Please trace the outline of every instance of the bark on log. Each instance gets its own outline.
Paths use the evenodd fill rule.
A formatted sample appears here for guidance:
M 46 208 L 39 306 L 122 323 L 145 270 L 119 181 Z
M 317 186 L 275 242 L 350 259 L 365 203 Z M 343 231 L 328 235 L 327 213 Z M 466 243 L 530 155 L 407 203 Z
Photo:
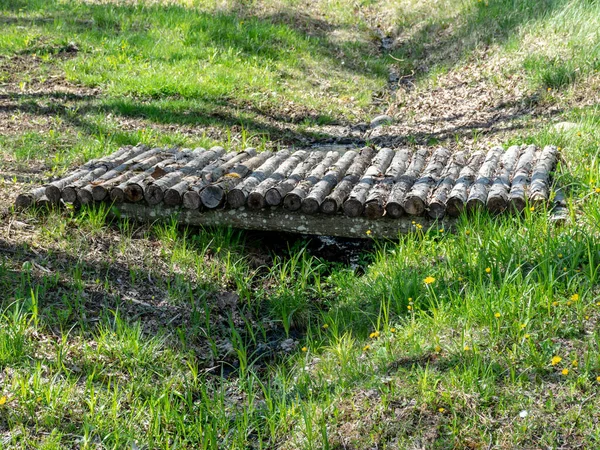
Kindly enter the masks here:
M 411 215 L 421 215 L 425 212 L 427 205 L 427 198 L 439 180 L 442 173 L 451 154 L 450 150 L 443 148 L 438 148 L 432 155 L 422 175 L 417 179 L 409 192 L 406 196 L 405 202 L 403 206 L 405 211 Z
M 265 151 L 243 162 L 239 163 L 223 176 L 214 184 L 210 184 L 200 191 L 200 199 L 203 205 L 210 209 L 216 208 L 225 202 L 227 193 L 235 186 L 239 183 L 250 173 L 262 164 L 272 155 L 272 151 Z
M 355 185 L 359 182 L 361 177 L 369 167 L 376 151 L 371 147 L 365 147 L 360 150 L 360 153 L 354 160 L 343 179 L 323 201 L 321 205 L 321 212 L 328 214 L 334 214 L 342 207 L 343 203 L 350 194 Z
M 167 206 L 175 206 L 184 203 L 183 199 L 190 186 L 196 184 L 200 181 L 199 177 L 192 175 L 188 175 L 183 178 L 177 183 L 167 189 L 164 194 L 164 201 Z M 221 147 L 214 147 L 209 150 L 200 158 L 196 162 L 200 168 L 208 166 L 208 163 L 216 158 L 220 158 L 224 153 L 224 149 Z M 200 204 L 199 194 L 196 193 L 197 197 L 197 208 L 199 208 Z
M 427 149 L 419 149 L 413 156 L 410 165 L 404 174 L 400 176 L 392 188 L 386 205 L 386 214 L 392 218 L 400 218 L 404 213 L 404 207 L 403 207 L 406 195 L 409 191 L 424 168 L 428 152 Z
M 330 151 L 318 165 L 312 169 L 306 178 L 298 183 L 296 187 L 285 195 L 283 202 L 284 206 L 287 210 L 294 211 L 300 209 L 302 200 L 307 195 L 310 190 L 323 176 L 329 167 L 337 161 L 340 156 L 339 152 Z
M 369 190 L 375 183 L 378 179 L 383 177 L 395 154 L 394 151 L 388 148 L 382 148 L 374 157 L 369 167 L 359 182 L 355 185 L 350 194 L 343 204 L 343 208 L 344 214 L 350 217 L 357 217 L 361 215 L 364 210 L 364 204 L 369 194 Z
M 537 150 L 536 145 L 529 145 L 523 152 L 519 159 L 512 182 L 510 191 L 508 196 L 510 205 L 514 211 L 521 212 L 525 208 L 526 202 L 526 192 L 527 186 L 530 180 L 530 176 L 535 163 Z
M 474 182 L 478 172 L 485 159 L 486 153 L 480 150 L 473 153 L 469 159 L 466 166 L 461 171 L 458 179 L 455 185 L 452 189 L 448 197 L 446 204 L 446 213 L 453 217 L 457 217 L 463 210 L 467 201 L 469 189 Z
M 551 215 L 549 219 L 552 222 L 560 225 L 565 223 L 569 217 L 569 211 L 566 197 L 564 192 L 561 188 L 557 188 L 554 194 L 554 198 L 552 201 L 552 210 Z
M 54 181 L 46 186 L 46 195 L 49 201 L 53 203 L 58 203 L 61 198 L 63 189 L 69 185 L 86 176 L 98 168 L 104 167 L 108 170 L 120 165 L 146 152 L 148 149 L 144 144 L 136 147 L 128 149 L 121 149 L 113 154 L 97 160 L 91 160 L 70 175 L 59 180 Z
M 383 179 L 372 188 L 365 203 L 365 214 L 367 218 L 374 219 L 381 217 L 385 214 L 385 207 L 394 183 L 398 181 L 399 177 L 405 173 L 410 162 L 411 156 L 411 150 L 404 148 L 396 152 L 394 157 L 387 170 Z
M 266 206 L 266 192 L 287 178 L 290 174 L 299 164 L 305 160 L 308 155 L 308 152 L 304 150 L 297 151 L 289 158 L 268 178 L 259 184 L 254 191 L 248 195 L 248 206 L 253 209 L 260 209 Z
M 324 199 L 340 181 L 347 171 L 357 156 L 357 151 L 350 150 L 343 154 L 339 160 L 326 172 L 323 178 L 314 185 L 307 195 L 302 201 L 301 208 L 302 212 L 309 214 L 313 214 L 319 211 L 320 206 Z
M 466 165 L 467 161 L 466 152 L 460 151 L 452 155 L 451 159 L 444 171 L 439 182 L 432 193 L 429 202 L 429 208 L 428 212 L 429 216 L 435 219 L 439 219 L 445 216 L 447 198 L 459 175 L 462 168 Z
M 467 210 L 471 211 L 476 209 L 485 207 L 487 200 L 489 190 L 493 177 L 496 172 L 499 160 L 504 150 L 501 146 L 496 146 L 489 151 L 484 162 L 479 171 L 478 176 L 470 190 L 466 205 Z
M 558 152 L 557 147 L 553 146 L 546 146 L 537 161 L 531 178 L 531 182 L 529 188 L 529 200 L 534 205 L 539 205 L 548 201 L 550 189 L 549 184 L 550 172 L 552 171 L 557 160 Z
M 502 156 L 495 178 L 489 192 L 486 204 L 488 210 L 493 213 L 501 213 L 508 207 L 508 195 L 510 188 L 511 182 L 521 150 L 520 146 L 515 145 L 510 147 Z
M 234 167 L 239 164 L 248 159 L 256 156 L 257 152 L 255 148 L 250 147 L 223 161 L 221 164 L 214 167 L 208 166 L 202 170 L 201 175 L 206 182 L 215 182 L 227 173 L 231 172 Z
M 107 172 L 107 166 L 102 166 L 90 172 L 85 176 L 79 179 L 73 183 L 69 185 L 64 187 L 62 191 L 61 196 L 64 202 L 74 204 L 78 202 L 77 194 L 77 190 L 80 189 L 98 178 L 103 175 Z
M 238 208 L 244 205 L 249 194 L 253 190 L 276 170 L 283 162 L 291 156 L 289 150 L 281 150 L 270 157 L 260 166 L 227 193 L 227 201 L 230 207 L 234 208 Z
M 314 166 L 323 160 L 326 155 L 325 152 L 320 151 L 316 151 L 309 154 L 308 158 L 300 164 L 298 164 L 289 177 L 277 185 L 267 190 L 265 194 L 265 201 L 270 206 L 277 206 L 282 203 L 283 198 L 297 186 L 299 182 L 303 180 Z
M 46 187 L 39 187 L 28 192 L 24 193 L 18 195 L 15 201 L 15 207 L 19 209 L 27 208 L 35 204 L 45 195 Z

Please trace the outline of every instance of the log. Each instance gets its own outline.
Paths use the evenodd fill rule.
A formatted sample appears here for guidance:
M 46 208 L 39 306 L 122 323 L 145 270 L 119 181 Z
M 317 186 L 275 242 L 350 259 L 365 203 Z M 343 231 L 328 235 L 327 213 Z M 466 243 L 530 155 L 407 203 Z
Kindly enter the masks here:
M 253 157 L 236 165 L 230 171 L 225 174 L 214 184 L 209 184 L 200 191 L 200 199 L 203 205 L 210 209 L 216 208 L 224 203 L 228 192 L 256 168 L 262 164 L 272 155 L 272 151 L 265 151 Z
M 295 211 L 300 209 L 302 201 L 306 196 L 314 185 L 322 178 L 329 167 L 337 161 L 340 156 L 339 152 L 334 151 L 330 151 L 318 165 L 312 169 L 306 178 L 298 183 L 296 187 L 285 195 L 283 202 L 284 208 L 291 211 Z
M 350 150 L 343 154 L 338 160 L 325 174 L 322 179 L 315 184 L 304 199 L 302 199 L 301 208 L 302 212 L 309 214 L 313 214 L 319 211 L 320 206 L 325 198 L 340 181 L 347 171 L 357 156 L 357 151 Z
M 459 175 L 462 168 L 466 165 L 467 161 L 466 152 L 460 151 L 453 154 L 449 163 L 442 174 L 441 178 L 434 191 L 433 191 L 429 200 L 428 213 L 431 218 L 438 219 L 444 217 L 446 210 L 446 204 L 447 198 Z
M 370 191 L 365 204 L 365 215 L 372 220 L 384 216 L 385 212 L 385 207 L 394 183 L 405 173 L 410 163 L 411 155 L 411 150 L 404 148 L 396 152 L 394 157 L 384 176 L 383 180 L 375 185 Z
M 496 146 L 489 150 L 485 160 L 480 169 L 477 178 L 471 187 L 468 198 L 467 197 L 466 207 L 469 212 L 479 208 L 483 208 L 486 204 L 489 190 L 493 177 L 495 173 L 501 156 L 504 151 L 501 146 Z
M 211 166 L 207 166 L 202 170 L 201 175 L 204 180 L 208 182 L 215 182 L 227 173 L 229 173 L 235 166 L 252 157 L 256 156 L 257 152 L 255 148 L 250 147 L 236 154 L 232 157 L 227 159 L 220 164 L 213 167 Z
M 488 210 L 493 213 L 501 213 L 508 207 L 508 195 L 510 188 L 511 182 L 521 150 L 521 146 L 515 145 L 509 148 L 502 156 L 495 178 L 489 191 L 486 205 Z
M 447 148 L 438 148 L 432 155 L 424 171 L 418 179 L 416 180 L 411 189 L 407 194 L 403 207 L 406 212 L 411 215 L 422 215 L 425 211 L 427 207 L 427 198 L 439 180 L 442 173 L 452 153 Z
M 227 201 L 229 206 L 233 208 L 238 208 L 244 205 L 249 194 L 253 190 L 276 170 L 283 162 L 291 156 L 289 150 L 282 150 L 270 157 L 265 162 L 239 183 L 235 187 L 231 188 L 227 194 Z
M 199 177 L 192 175 L 193 171 L 188 174 L 188 169 L 183 168 L 181 172 L 185 175 L 182 179 L 173 185 L 165 189 L 164 194 L 164 201 L 167 206 L 176 206 L 183 203 L 183 198 L 189 187 L 193 184 L 197 184 L 199 180 Z M 196 164 L 198 169 L 201 169 L 207 166 L 210 162 L 216 158 L 220 158 L 225 152 L 222 147 L 213 147 L 207 151 L 200 157 L 189 164 Z M 198 208 L 200 205 L 199 194 L 197 197 L 198 203 Z
M 457 217 L 463 210 L 467 201 L 469 189 L 474 182 L 478 172 L 485 159 L 486 153 L 480 150 L 473 153 L 466 165 L 461 171 L 457 180 L 448 197 L 446 204 L 446 213 L 453 217 Z
M 304 150 L 297 151 L 281 165 L 281 167 L 271 174 L 271 176 L 259 184 L 248 196 L 248 206 L 253 209 L 261 209 L 266 206 L 266 192 L 287 178 L 298 165 L 305 160 L 308 155 L 308 152 Z
M 27 208 L 35 204 L 45 195 L 46 187 L 39 187 L 28 192 L 24 193 L 18 195 L 15 201 L 15 207 L 19 209 Z
M 529 189 L 529 200 L 534 205 L 539 205 L 548 201 L 550 189 L 549 182 L 550 174 L 556 164 L 558 155 L 558 150 L 556 146 L 546 146 L 538 159 L 534 168 Z
M 374 157 L 371 164 L 357 184 L 356 184 L 343 204 L 343 208 L 344 214 L 350 217 L 357 217 L 361 215 L 364 210 L 364 204 L 369 194 L 369 190 L 375 183 L 377 179 L 383 177 L 395 154 L 394 151 L 388 148 L 382 148 Z
M 414 153 L 410 165 L 404 174 L 400 176 L 392 188 L 386 205 L 386 214 L 392 218 L 400 218 L 404 213 L 404 207 L 403 207 L 406 195 L 409 191 L 424 168 L 428 152 L 428 150 L 423 148 Z
M 70 175 L 61 179 L 51 183 L 46 186 L 46 195 L 49 201 L 53 203 L 58 203 L 61 198 L 63 189 L 70 184 L 86 176 L 91 172 L 100 167 L 105 167 L 107 170 L 120 165 L 146 152 L 148 149 L 144 144 L 130 149 L 121 149 L 113 154 L 97 160 L 93 160 L 89 161 Z
M 108 168 L 105 166 L 101 166 L 69 185 L 64 187 L 62 191 L 61 196 L 64 202 L 74 204 L 78 202 L 77 191 L 103 175 L 107 172 Z
M 265 194 L 265 201 L 270 206 L 278 206 L 283 200 L 283 198 L 297 186 L 299 182 L 305 178 L 312 168 L 325 158 L 326 153 L 322 151 L 315 151 L 310 154 L 306 160 L 299 164 L 298 164 L 289 177 L 277 185 L 267 190 Z
M 510 205 L 515 212 L 521 212 L 525 208 L 526 202 L 526 192 L 527 186 L 530 180 L 530 176 L 535 163 L 537 149 L 535 145 L 528 145 L 521 155 L 517 164 L 508 197 Z
M 361 177 L 369 167 L 376 151 L 371 147 L 364 147 L 360 150 L 360 154 L 356 157 L 341 181 L 323 201 L 320 208 L 322 213 L 329 214 L 334 214 L 342 207 L 343 203 L 350 194 L 355 185 L 359 182 Z
M 554 198 L 552 202 L 552 209 L 551 214 L 549 220 L 553 223 L 560 225 L 565 223 L 569 217 L 569 212 L 567 200 L 564 192 L 561 188 L 557 188 L 554 193 Z

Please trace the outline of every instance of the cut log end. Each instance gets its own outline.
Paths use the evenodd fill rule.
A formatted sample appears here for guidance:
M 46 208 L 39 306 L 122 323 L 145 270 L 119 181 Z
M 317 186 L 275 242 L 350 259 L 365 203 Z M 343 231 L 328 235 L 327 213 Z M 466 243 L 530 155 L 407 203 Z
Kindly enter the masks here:
M 440 219 L 444 217 L 446 213 L 446 205 L 442 203 L 438 202 L 432 202 L 429 206 L 428 214 L 431 218 L 436 219 Z
M 338 209 L 338 206 L 336 201 L 332 199 L 326 199 L 322 202 L 321 207 L 321 212 L 331 215 L 336 213 Z
M 48 185 L 45 190 L 45 194 L 48 199 L 51 203 L 57 203 L 60 201 L 61 195 L 61 190 L 57 187 L 52 185 Z
M 165 195 L 162 189 L 158 186 L 152 185 L 146 186 L 146 191 L 144 195 L 145 201 L 150 205 L 156 205 L 160 203 L 164 199 Z
M 241 189 L 232 189 L 227 195 L 227 201 L 228 205 L 232 208 L 239 208 L 245 205 L 246 197 L 244 193 Z
M 266 204 L 265 197 L 259 193 L 255 192 L 253 192 L 248 195 L 247 203 L 248 205 L 251 209 L 260 209 L 264 208 Z
M 467 211 L 471 212 L 472 211 L 480 210 L 484 209 L 485 205 L 485 202 L 478 198 L 472 198 L 467 201 L 466 206 Z
M 15 202 L 15 206 L 19 209 L 24 209 L 30 207 L 34 202 L 33 196 L 27 193 L 23 194 L 19 194 L 16 199 Z
M 453 217 L 457 217 L 461 214 L 465 207 L 465 204 L 460 199 L 456 198 L 451 198 L 447 200 L 446 208 L 446 212 L 449 216 Z
M 401 217 L 404 213 L 404 208 L 399 203 L 393 202 L 389 202 L 386 206 L 386 214 L 390 217 L 395 219 Z
M 123 189 L 116 187 L 110 191 L 110 198 L 113 202 L 118 203 L 122 203 L 125 199 L 125 194 L 123 190 Z
M 177 206 L 182 204 L 182 197 L 180 193 L 176 190 L 172 189 L 168 189 L 163 195 L 162 193 L 163 200 L 166 206 Z M 152 201 L 156 201 L 155 199 Z
M 92 190 L 86 189 L 81 189 L 77 191 L 77 198 L 79 202 L 83 205 L 90 204 L 94 201 Z
M 364 207 L 363 203 L 357 200 L 353 199 L 348 199 L 343 205 L 343 209 L 345 214 L 350 217 L 358 217 L 363 213 Z
M 199 194 L 195 191 L 189 191 L 184 193 L 182 201 L 183 205 L 186 209 L 197 210 L 200 208 L 201 202 Z
M 318 212 L 319 210 L 319 203 L 316 199 L 310 198 L 305 198 L 302 202 L 301 208 L 302 212 L 306 213 L 307 214 L 314 214 Z
M 77 200 L 77 192 L 75 188 L 73 187 L 65 187 L 63 190 L 61 195 L 64 202 L 67 203 L 75 203 Z
M 288 193 L 283 200 L 284 208 L 291 211 L 295 211 L 301 208 L 302 200 L 300 196 L 294 193 Z
M 385 211 L 384 207 L 378 202 L 370 202 L 365 205 L 365 216 L 371 219 L 376 219 L 381 217 L 384 215 Z
M 405 200 L 404 208 L 407 213 L 411 215 L 421 215 L 425 212 L 426 207 L 425 203 L 421 197 L 415 196 L 410 196 Z
M 520 213 L 524 210 L 526 206 L 526 202 L 524 198 L 520 197 L 515 197 L 511 198 L 510 203 L 511 209 L 515 212 Z
M 270 206 L 278 206 L 280 203 L 281 205 L 282 197 L 278 190 L 273 188 L 274 189 L 269 189 L 265 194 L 265 199 L 266 203 Z
M 137 184 L 130 184 L 125 187 L 124 192 L 126 198 L 128 202 L 135 203 L 141 201 L 144 197 L 144 192 L 142 187 Z
M 508 205 L 505 199 L 501 198 L 500 196 L 496 196 L 492 197 L 490 196 L 486 204 L 487 208 L 491 213 L 495 214 L 499 214 L 505 211 Z
M 94 186 L 92 189 L 92 194 L 93 200 L 98 201 L 102 201 L 106 198 L 108 194 L 108 190 L 105 187 L 101 186 Z
M 207 186 L 200 194 L 200 199 L 203 205 L 210 209 L 214 209 L 221 205 L 224 200 L 225 194 L 222 188 L 215 186 Z

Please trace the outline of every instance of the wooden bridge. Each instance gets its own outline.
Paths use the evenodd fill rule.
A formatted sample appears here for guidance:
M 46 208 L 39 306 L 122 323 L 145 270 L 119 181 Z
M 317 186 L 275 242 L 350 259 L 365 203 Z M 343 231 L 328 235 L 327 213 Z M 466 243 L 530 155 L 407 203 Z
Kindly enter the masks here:
M 98 202 L 110 202 L 123 215 L 145 220 L 154 220 L 177 215 L 182 223 L 198 225 L 222 225 L 250 229 L 285 231 L 312 234 L 352 237 L 394 237 L 418 228 L 432 226 L 449 227 L 461 212 L 487 208 L 491 213 L 520 212 L 527 206 L 547 204 L 550 198 L 552 171 L 557 163 L 558 151 L 554 145 L 540 149 L 533 145 L 512 146 L 507 149 L 499 146 L 470 153 L 459 151 L 454 152 L 442 147 L 434 149 L 346 148 L 339 147 L 258 152 L 253 147 L 237 152 L 227 152 L 221 147 L 188 149 L 184 148 L 155 148 L 140 145 L 124 147 L 105 158 L 90 161 L 65 177 L 18 196 L 16 207 L 65 203 L 82 205 Z M 554 201 L 560 209 L 563 201 L 558 195 Z

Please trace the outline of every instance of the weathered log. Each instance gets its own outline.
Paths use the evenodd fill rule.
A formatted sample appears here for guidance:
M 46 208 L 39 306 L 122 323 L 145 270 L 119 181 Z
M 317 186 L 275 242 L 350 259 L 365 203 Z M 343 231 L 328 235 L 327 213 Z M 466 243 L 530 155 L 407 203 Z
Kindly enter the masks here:
M 560 225 L 565 223 L 569 217 L 569 212 L 567 200 L 564 192 L 561 188 L 557 188 L 554 193 L 554 197 L 552 201 L 552 207 L 551 214 L 549 220 L 553 223 Z
M 15 207 L 21 209 L 27 208 L 35 204 L 45 195 L 46 187 L 39 187 L 28 192 L 24 193 L 18 195 L 15 201 Z
M 357 155 L 356 151 L 350 150 L 343 154 L 338 160 L 312 188 L 304 199 L 302 199 L 301 208 L 302 212 L 309 214 L 313 214 L 319 211 L 320 206 L 324 199 L 340 181 L 347 171 Z
M 224 175 L 219 178 L 215 184 L 210 184 L 200 191 L 200 199 L 203 205 L 210 209 L 216 208 L 223 204 L 226 199 L 227 193 L 235 186 L 242 181 L 242 179 L 262 164 L 272 155 L 272 151 L 265 151 L 255 156 L 239 163 Z
M 310 154 L 305 161 L 297 165 L 289 177 L 277 185 L 267 190 L 265 194 L 265 201 L 270 206 L 276 206 L 280 204 L 285 196 L 295 188 L 317 164 L 325 158 L 326 153 L 322 151 L 315 151 Z
M 535 145 L 529 145 L 523 152 L 519 159 L 512 182 L 510 191 L 508 196 L 510 205 L 514 211 L 521 212 L 525 208 L 526 202 L 526 192 L 527 186 L 530 180 L 530 176 L 535 163 L 537 149 Z
M 249 207 L 253 209 L 260 209 L 266 206 L 266 192 L 288 177 L 293 170 L 308 156 L 308 152 L 304 150 L 297 151 L 289 158 L 268 178 L 260 183 L 248 196 L 247 202 Z
M 500 213 L 506 209 L 508 205 L 508 194 L 510 189 L 511 181 L 521 150 L 521 146 L 515 145 L 509 148 L 502 156 L 498 170 L 496 171 L 496 175 L 488 194 L 486 205 L 488 210 L 493 213 Z
M 244 205 L 249 194 L 254 189 L 277 169 L 285 160 L 289 158 L 290 154 L 289 150 L 281 150 L 268 158 L 266 161 L 234 187 L 229 190 L 227 194 L 227 201 L 229 206 L 233 208 L 238 208 Z
M 148 149 L 144 144 L 130 149 L 121 149 L 114 153 L 103 158 L 89 161 L 70 175 L 46 185 L 46 195 L 49 201 L 53 203 L 58 203 L 61 198 L 63 189 L 69 185 L 86 176 L 99 167 L 104 167 L 108 170 L 124 163 L 146 152 Z
M 227 173 L 231 172 L 235 166 L 252 157 L 256 156 L 257 152 L 255 148 L 250 147 L 236 154 L 231 158 L 224 161 L 219 165 L 213 167 L 209 166 L 206 167 L 202 170 L 201 175 L 204 180 L 210 182 L 215 182 Z
M 405 173 L 411 158 L 411 150 L 404 148 L 396 152 L 382 180 L 376 184 L 370 191 L 365 203 L 365 208 L 364 213 L 368 218 L 373 219 L 381 217 L 385 214 L 385 207 L 392 188 L 395 182 Z
M 460 151 L 453 154 L 449 163 L 444 170 L 440 179 L 437 185 L 433 191 L 429 200 L 428 211 L 429 216 L 435 219 L 439 219 L 445 216 L 447 198 L 459 175 L 462 168 L 466 165 L 467 161 L 466 152 Z
M 406 195 L 412 187 L 417 178 L 424 168 L 428 152 L 425 148 L 417 150 L 418 151 L 413 154 L 411 162 L 408 168 L 404 174 L 400 176 L 392 188 L 386 205 L 386 215 L 392 218 L 400 218 L 404 213 L 404 207 L 403 207 Z
M 299 182 L 295 188 L 285 195 L 283 202 L 284 206 L 287 210 L 294 211 L 300 209 L 302 201 L 306 196 L 314 185 L 322 178 L 329 167 L 337 161 L 340 156 L 339 152 L 333 151 L 329 151 L 325 157 L 317 166 L 313 168 L 305 179 Z
M 357 217 L 361 215 L 364 210 L 364 204 L 369 194 L 369 190 L 375 183 L 377 179 L 383 177 L 394 156 L 394 151 L 388 148 L 382 148 L 374 157 L 371 164 L 357 184 L 356 184 L 343 204 L 343 208 L 344 214 L 350 217 Z
M 534 168 L 529 189 L 529 200 L 534 205 L 538 205 L 547 202 L 550 190 L 549 183 L 550 173 L 553 169 L 557 161 L 558 151 L 557 147 L 553 146 L 546 146 L 538 159 Z
M 467 200 L 466 207 L 469 212 L 478 208 L 482 208 L 486 205 L 489 190 L 494 174 L 495 173 L 501 156 L 504 150 L 499 145 L 489 150 L 485 160 L 479 171 L 477 178 L 471 187 Z
M 466 165 L 461 171 L 457 180 L 448 197 L 446 204 L 446 213 L 453 217 L 457 217 L 463 210 L 467 201 L 470 187 L 474 182 L 477 174 L 486 157 L 486 153 L 480 150 L 473 153 Z
M 101 176 L 105 174 L 108 170 L 106 166 L 101 166 L 94 170 L 93 170 L 83 177 L 77 180 L 71 184 L 64 187 L 62 191 L 61 196 L 64 202 L 74 204 L 78 201 L 77 194 L 77 190 L 80 189 Z
M 432 155 L 424 171 L 421 175 L 415 182 L 411 189 L 407 194 L 403 207 L 406 212 L 411 215 L 421 215 L 425 212 L 427 205 L 427 199 L 430 193 L 439 180 L 442 173 L 451 154 L 449 150 L 445 148 L 438 148 Z
M 164 203 L 169 206 L 174 206 L 182 204 L 184 196 L 190 186 L 199 182 L 199 177 L 192 175 L 193 169 L 183 168 L 181 172 L 185 175 L 180 181 L 169 187 L 164 192 Z M 207 166 L 210 162 L 216 158 L 220 158 L 225 152 L 222 147 L 212 147 L 201 156 L 190 163 L 196 165 L 199 170 Z M 200 206 L 200 202 L 199 195 L 197 195 L 198 207 Z
M 337 184 L 333 190 L 323 201 L 320 208 L 323 213 L 330 214 L 334 214 L 342 207 L 343 203 L 350 194 L 355 185 L 359 182 L 361 177 L 368 168 L 375 153 L 375 149 L 371 147 L 363 147 L 360 151 L 360 153 L 354 160 L 352 164 L 347 170 L 346 174 L 339 184 Z

